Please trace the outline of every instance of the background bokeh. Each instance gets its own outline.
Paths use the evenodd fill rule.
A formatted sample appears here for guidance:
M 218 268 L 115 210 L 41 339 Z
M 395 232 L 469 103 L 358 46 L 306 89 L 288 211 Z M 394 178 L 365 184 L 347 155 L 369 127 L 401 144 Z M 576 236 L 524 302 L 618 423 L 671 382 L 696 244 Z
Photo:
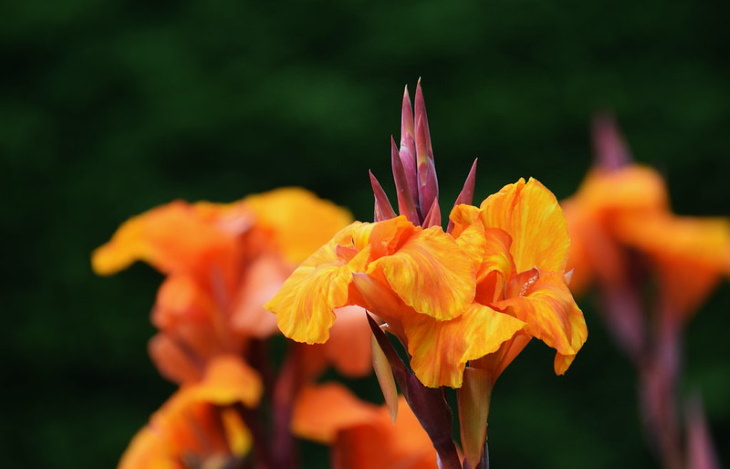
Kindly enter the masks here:
M 388 188 L 389 134 L 398 134 L 401 89 L 422 75 L 445 206 L 454 198 L 474 156 L 480 158 L 477 191 L 482 197 L 521 176 L 535 176 L 562 198 L 574 192 L 590 162 L 589 121 L 595 110 L 614 110 L 637 159 L 658 167 L 666 176 L 678 214 L 728 214 L 730 159 L 730 100 L 726 2 L 628 1 L 599 2 L 526 0 L 366 2 L 357 0 L 254 2 L 240 0 L 176 1 L 28 0 L 0 5 L 0 178 L 2 213 L 2 382 L 0 456 L 3 467 L 113 467 L 131 436 L 174 389 L 155 372 L 145 352 L 153 330 L 147 317 L 161 276 L 141 264 L 113 278 L 96 278 L 89 269 L 89 255 L 125 218 L 172 199 L 228 201 L 283 185 L 301 185 L 351 208 L 359 219 L 370 219 L 372 211 L 367 172 L 371 168 Z M 643 442 L 636 411 L 632 369 L 607 340 L 589 297 L 582 300 L 590 330 L 589 341 L 565 378 L 552 375 L 552 353 L 535 342 L 506 372 L 495 391 L 489 428 L 493 467 L 592 468 L 656 466 Z M 730 463 L 730 385 L 730 293 L 725 282 L 687 329 L 684 390 L 701 390 L 722 459 Z

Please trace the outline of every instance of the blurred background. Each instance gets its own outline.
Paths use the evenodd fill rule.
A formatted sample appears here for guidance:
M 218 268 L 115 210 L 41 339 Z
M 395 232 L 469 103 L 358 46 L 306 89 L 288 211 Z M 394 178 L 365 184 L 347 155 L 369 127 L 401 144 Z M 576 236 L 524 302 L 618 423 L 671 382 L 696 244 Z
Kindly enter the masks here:
M 90 271 L 89 256 L 126 218 L 173 199 L 228 201 L 283 185 L 301 185 L 352 209 L 358 219 L 371 220 L 373 204 L 366 171 L 371 168 L 389 190 L 389 135 L 398 136 L 402 87 L 423 79 L 444 207 L 455 197 L 474 157 L 480 157 L 476 191 L 479 199 L 524 175 L 538 178 L 562 198 L 574 192 L 591 162 L 589 122 L 597 110 L 613 110 L 637 160 L 658 167 L 667 178 L 676 213 L 727 216 L 729 195 L 730 104 L 727 23 L 729 3 L 677 1 L 549 2 L 530 0 L 364 2 L 355 0 L 255 2 L 241 0 L 173 1 L 29 0 L 0 6 L 0 185 L 2 189 L 2 382 L 0 456 L 3 467 L 113 467 L 132 436 L 175 388 L 158 376 L 146 354 L 146 342 L 154 333 L 148 317 L 161 276 L 142 264 L 111 278 L 98 278 Z M 657 467 L 643 441 L 637 415 L 633 370 L 608 339 L 590 297 L 581 300 L 589 324 L 590 338 L 566 377 L 552 375 L 552 351 L 534 342 L 505 373 L 495 390 L 490 421 L 492 467 L 584 468 Z M 687 328 L 684 391 L 701 391 L 721 459 L 730 460 L 730 374 L 730 293 L 726 281 Z

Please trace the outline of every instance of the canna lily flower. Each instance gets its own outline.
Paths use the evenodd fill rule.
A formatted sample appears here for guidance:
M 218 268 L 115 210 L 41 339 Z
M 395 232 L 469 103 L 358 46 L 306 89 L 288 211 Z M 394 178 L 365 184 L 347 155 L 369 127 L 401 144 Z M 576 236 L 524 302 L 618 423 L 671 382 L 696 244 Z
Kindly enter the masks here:
M 279 327 L 286 336 L 304 343 L 325 343 L 329 338 L 329 331 L 335 321 L 337 308 L 355 304 L 376 314 L 407 348 L 415 375 L 427 387 L 461 387 L 466 364 L 493 354 L 500 355 L 499 363 L 490 364 L 492 382 L 533 336 L 556 349 L 555 372 L 564 373 L 587 337 L 584 319 L 568 290 L 564 277 L 569 241 L 563 215 L 555 197 L 540 182 L 520 180 L 488 198 L 478 207 L 458 203 L 451 212 L 449 231 L 440 226 L 435 175 L 420 85 L 416 95 L 416 116 L 406 121 L 403 142 L 412 141 L 413 130 L 407 122 L 417 122 L 416 159 L 407 143 L 392 152 L 402 216 L 396 216 L 388 203 L 376 203 L 376 215 L 382 219 L 373 223 L 356 222 L 348 226 L 300 265 L 266 307 L 276 314 Z M 466 198 L 473 185 L 473 170 L 457 203 Z M 418 167 L 415 179 L 403 176 L 404 168 Z M 385 197 L 377 182 L 373 183 L 377 200 Z M 410 100 L 406 91 L 403 110 L 410 109 Z
M 642 305 L 640 287 L 651 278 L 658 288 L 653 307 L 661 319 L 663 334 L 673 334 L 692 314 L 720 281 L 730 273 L 730 221 L 725 217 L 694 217 L 674 215 L 670 210 L 669 197 L 665 182 L 657 170 L 631 162 L 629 151 L 612 120 L 604 117 L 596 120 L 594 129 L 597 163 L 583 182 L 577 193 L 562 203 L 567 218 L 572 244 L 568 265 L 573 271 L 571 289 L 579 294 L 592 284 L 598 285 L 607 310 L 606 319 L 621 347 L 638 363 L 649 345 L 647 339 L 649 325 Z
M 218 469 L 237 467 L 249 451 L 251 444 L 251 436 L 243 421 L 239 406 L 256 407 L 261 395 L 261 386 L 256 373 L 245 365 L 237 356 L 218 356 L 210 362 L 203 377 L 199 382 L 186 384 L 173 395 L 151 418 L 149 424 L 134 437 L 119 464 L 119 469 L 181 469 L 191 467 Z
M 302 263 L 265 307 L 276 314 L 278 326 L 286 336 L 304 343 L 326 343 L 340 307 L 356 305 L 374 314 L 381 325 L 370 322 L 374 340 L 373 365 L 391 414 L 396 416 L 398 405 L 394 379 L 438 452 L 440 468 L 462 468 L 451 434 L 451 413 L 441 387 L 457 388 L 465 467 L 481 467 L 491 391 L 499 375 L 534 336 L 556 350 L 554 369 L 557 374 L 564 373 L 587 338 L 586 323 L 566 284 L 565 271 L 569 242 L 565 219 L 554 195 L 535 179 L 521 180 L 486 198 L 479 207 L 472 206 L 476 161 L 450 214 L 447 230 L 442 228 L 436 172 L 423 95 L 419 81 L 413 111 L 407 88 L 403 96 L 400 149 L 391 138 L 391 160 L 400 216 L 396 214 L 376 177 L 370 174 L 375 200 L 374 223 L 353 222 Z M 405 346 L 410 359 L 410 371 L 405 367 L 382 330 L 390 332 Z
M 679 316 L 686 316 L 696 309 L 722 277 L 730 274 L 730 224 L 727 219 L 676 216 L 670 212 L 666 185 L 657 171 L 645 166 L 630 164 L 617 169 L 593 168 L 576 194 L 563 203 L 575 246 L 571 254 L 570 264 L 574 270 L 575 292 L 583 291 L 592 280 L 614 285 L 620 283 L 626 269 L 626 262 L 621 253 L 630 250 L 645 255 L 660 283 L 664 305 Z
M 292 421 L 292 431 L 297 436 L 331 446 L 333 469 L 367 469 L 371 468 L 394 469 L 433 469 L 437 467 L 436 454 L 425 431 L 421 428 L 416 418 L 406 404 L 403 398 L 399 398 L 399 412 L 397 420 L 392 422 L 387 408 L 367 403 L 359 400 L 341 385 L 332 383 L 304 388 L 296 403 Z
M 285 188 L 245 198 L 230 204 L 172 202 L 131 219 L 121 226 L 110 241 L 95 251 L 91 260 L 94 270 L 101 275 L 109 275 L 127 267 L 136 260 L 145 261 L 167 276 L 158 293 L 152 316 L 153 324 L 161 331 L 150 341 L 150 352 L 160 372 L 173 382 L 184 383 L 199 380 L 204 372 L 205 366 L 213 357 L 223 354 L 245 354 L 250 339 L 263 339 L 276 332 L 275 317 L 261 306 L 280 286 L 296 265 L 352 219 L 347 211 L 302 189 Z M 345 354 L 350 360 L 332 360 L 348 374 L 364 374 L 369 368 L 369 341 L 363 338 L 353 354 Z M 368 328 L 363 318 L 358 325 L 362 330 Z M 333 352 L 325 351 L 326 356 L 335 356 Z
M 686 452 L 681 443 L 681 421 L 678 416 L 676 390 L 680 375 L 682 328 L 691 315 L 722 278 L 730 274 L 730 219 L 677 216 L 671 212 L 666 184 L 660 174 L 652 168 L 632 163 L 628 149 L 612 119 L 600 116 L 594 123 L 594 139 L 597 162 L 575 195 L 563 202 L 572 241 L 569 264 L 574 273 L 571 287 L 577 294 L 593 284 L 598 287 L 604 319 L 618 344 L 633 362 L 639 378 L 640 404 L 644 425 L 666 468 L 675 468 L 694 464 L 692 447 Z M 694 424 L 690 418 L 685 434 L 696 436 Z M 702 448 L 709 445 L 709 438 L 703 436 Z

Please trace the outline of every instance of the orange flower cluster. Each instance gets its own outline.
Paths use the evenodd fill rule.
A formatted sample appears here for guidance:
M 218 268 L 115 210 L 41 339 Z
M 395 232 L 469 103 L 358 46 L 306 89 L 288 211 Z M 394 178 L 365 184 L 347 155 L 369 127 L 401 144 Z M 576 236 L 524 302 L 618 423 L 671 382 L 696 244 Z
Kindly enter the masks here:
M 572 288 L 578 293 L 594 281 L 613 286 L 621 283 L 627 270 L 625 254 L 627 250 L 643 254 L 657 277 L 661 294 L 662 309 L 669 314 L 685 317 L 693 313 L 724 275 L 730 274 L 730 221 L 724 218 L 705 218 L 674 215 L 671 211 L 665 182 L 655 169 L 635 164 L 629 164 L 613 169 L 598 166 L 590 172 L 577 193 L 563 203 L 573 243 L 569 264 L 574 270 Z
M 133 439 L 119 464 L 119 469 L 183 469 L 189 467 L 223 467 L 241 459 L 248 453 L 251 445 L 251 436 L 235 406 L 242 404 L 252 408 L 257 405 L 261 395 L 261 387 L 256 385 L 258 377 L 251 374 L 251 370 L 245 367 L 237 356 L 221 356 L 211 360 L 205 375 L 200 381 L 185 385 L 176 393 L 151 417 L 149 425 L 141 430 Z
M 161 374 L 182 387 L 152 418 L 149 425 L 136 436 L 121 463 L 122 468 L 167 468 L 196 466 L 219 467 L 241 458 L 251 446 L 251 438 L 243 419 L 242 407 L 255 408 L 264 393 L 261 372 L 247 359 L 253 352 L 251 343 L 276 333 L 275 318 L 261 306 L 275 292 L 297 264 L 352 219 L 348 212 L 301 189 L 287 188 L 249 197 L 230 204 L 172 202 L 131 219 L 121 226 L 110 241 L 95 251 L 91 260 L 94 270 L 101 275 L 113 274 L 139 259 L 149 263 L 165 275 L 151 318 L 159 332 L 150 342 L 150 353 Z M 306 376 L 315 376 L 328 360 L 347 374 L 362 374 L 370 369 L 369 338 L 350 329 L 368 333 L 364 316 L 343 312 L 343 319 L 338 325 L 338 341 L 350 341 L 351 347 L 343 353 L 342 347 L 308 348 L 297 354 L 303 362 L 307 362 Z
M 681 335 L 683 326 L 722 278 L 730 274 L 730 220 L 723 218 L 677 216 L 671 212 L 666 184 L 656 170 L 631 162 L 628 149 L 613 121 L 605 116 L 596 120 L 594 131 L 597 163 L 574 196 L 563 202 L 572 243 L 568 266 L 573 269 L 572 289 L 578 294 L 591 285 L 597 286 L 600 296 L 603 318 L 618 344 L 632 361 L 638 375 L 641 409 L 647 432 L 667 468 L 695 467 L 685 464 L 691 460 L 710 461 L 711 446 L 707 432 L 700 429 L 703 419 L 696 403 L 692 404 L 686 423 L 688 428 L 683 432 L 681 420 L 677 415 L 677 386 L 681 372 Z M 691 440 L 684 445 L 681 440 L 683 433 Z

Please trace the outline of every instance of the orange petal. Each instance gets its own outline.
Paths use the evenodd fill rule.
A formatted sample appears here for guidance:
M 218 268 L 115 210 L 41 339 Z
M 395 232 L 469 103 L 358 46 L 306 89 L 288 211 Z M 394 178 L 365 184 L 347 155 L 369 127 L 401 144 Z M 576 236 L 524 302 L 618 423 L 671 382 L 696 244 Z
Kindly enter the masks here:
M 480 216 L 480 211 L 475 206 L 459 205 L 452 210 L 451 219 L 454 223 L 454 229 L 452 233 L 458 245 L 468 253 L 469 257 L 476 260 L 479 267 L 477 278 L 478 282 L 482 281 L 491 271 L 499 271 L 506 279 L 511 275 L 514 269 L 514 264 L 510 252 L 512 240 L 509 234 L 503 230 L 496 228 L 485 228 Z
M 92 266 L 95 272 L 101 275 L 109 275 L 125 268 L 137 260 L 145 261 L 165 273 L 193 270 L 213 257 L 223 263 L 223 253 L 233 250 L 233 236 L 211 223 L 197 216 L 195 208 L 186 202 L 176 201 L 169 204 L 158 207 L 130 219 L 120 227 L 109 242 L 95 250 L 92 256 Z
M 323 246 L 300 265 L 286 281 L 280 290 L 264 307 L 277 315 L 277 323 L 281 331 L 288 337 L 294 340 L 311 344 L 327 342 L 335 317 L 333 309 L 351 304 L 348 297 L 348 292 L 353 272 L 364 271 L 370 258 L 371 247 L 368 243 L 371 231 L 379 224 L 354 222 L 336 234 L 330 242 Z
M 221 355 L 214 358 L 208 363 L 202 381 L 190 387 L 190 391 L 196 400 L 209 402 L 219 405 L 229 405 L 240 401 L 249 407 L 257 406 L 262 393 L 262 383 L 257 372 L 236 355 Z
M 434 469 L 438 468 L 436 453 L 430 440 L 402 396 L 399 400 L 398 419 L 392 424 L 385 408 L 378 409 L 378 418 L 370 422 L 351 427 L 339 432 L 333 450 L 333 468 L 339 469 L 401 468 L 406 469 Z
M 569 254 L 566 269 L 573 272 L 569 286 L 575 294 L 583 294 L 593 279 L 595 266 L 600 266 L 592 259 L 592 248 L 601 253 L 606 251 L 597 247 L 598 243 L 593 233 L 603 234 L 598 222 L 586 211 L 579 200 L 571 199 L 561 202 L 566 219 L 570 240 Z
M 347 305 L 348 289 L 351 280 L 352 272 L 346 263 L 337 255 L 337 237 L 317 251 L 293 272 L 276 294 L 264 307 L 277 315 L 277 323 L 284 335 L 296 341 L 310 343 L 325 343 L 329 337 L 329 331 L 335 319 L 333 309 Z M 356 228 L 357 222 L 343 230 L 349 232 Z
M 145 427 L 134 436 L 124 453 L 118 465 L 118 469 L 182 469 L 181 463 L 172 455 L 167 450 L 167 445 L 165 440 L 158 433 L 153 431 L 149 428 Z
M 291 424 L 292 432 L 298 436 L 322 443 L 329 444 L 334 442 L 337 432 L 346 428 L 370 422 L 378 417 L 377 407 L 357 399 L 354 395 L 341 385 L 332 383 L 322 385 L 306 387 L 300 393 L 295 404 Z
M 347 210 L 338 206 L 331 202 L 318 198 L 310 192 L 300 188 L 291 187 L 279 189 L 245 198 L 243 202 L 256 216 L 256 229 L 267 231 L 286 259 L 294 265 L 301 262 L 331 238 L 334 234 L 352 221 L 352 216 Z
M 479 359 L 470 362 L 470 366 L 476 368 L 483 370 L 487 373 L 493 384 L 501 374 L 521 352 L 532 339 L 523 329 L 515 334 L 512 338 L 504 342 L 496 352 L 487 355 Z
M 508 308 L 508 312 L 527 323 L 525 332 L 539 339 L 557 351 L 554 364 L 556 375 L 564 373 L 587 338 L 587 330 L 583 314 L 576 304 L 569 290 L 565 284 L 562 274 L 548 273 L 539 273 L 539 278 L 535 279 L 525 296 L 516 296 L 497 303 L 500 308 Z
M 418 313 L 404 303 L 402 299 L 395 294 L 388 286 L 368 275 L 363 273 L 355 273 L 353 276 L 353 285 L 355 292 L 351 292 L 351 296 L 357 297 L 357 304 L 365 308 L 379 317 L 379 318 L 388 323 L 388 330 L 398 336 L 401 341 L 405 342 L 406 338 L 402 330 L 402 319 L 411 316 L 418 316 Z
M 676 217 L 664 212 L 650 216 L 643 214 L 627 214 L 616 220 L 615 227 L 616 236 L 624 243 L 660 258 L 678 262 L 689 261 L 721 274 L 730 274 L 730 220 L 723 218 L 708 218 Z
M 155 306 L 152 317 L 153 322 L 156 327 L 164 329 L 173 327 L 180 322 L 193 321 L 205 321 L 212 322 L 216 314 L 217 306 L 208 293 L 192 275 L 175 274 L 167 277 L 158 290 Z
M 459 317 L 449 321 L 439 321 L 423 316 L 413 317 L 403 321 L 404 332 L 407 338 L 408 351 L 411 356 L 411 367 L 420 381 L 426 386 L 431 387 L 448 386 L 454 388 L 461 388 L 463 371 L 467 361 L 474 360 L 496 351 L 502 343 L 509 339 L 526 325 L 523 321 L 473 302 Z
M 229 408 L 221 409 L 221 415 L 222 423 L 226 436 L 229 448 L 233 455 L 241 457 L 248 453 L 252 442 L 252 438 L 240 416 L 235 409 Z
M 408 240 L 415 233 L 421 231 L 421 228 L 414 225 L 402 215 L 398 217 L 370 224 L 371 230 L 367 231 L 362 230 L 353 234 L 353 246 L 358 250 L 362 249 L 368 244 L 371 248 L 371 258 L 375 259 L 392 254 L 398 250 L 406 240 Z
M 187 385 L 177 391 L 151 418 L 149 424 L 136 435 L 123 455 L 119 465 L 120 469 L 182 469 L 193 463 L 204 466 L 221 467 L 243 456 L 251 447 L 251 437 L 238 414 L 231 408 L 223 408 L 206 400 L 209 392 L 199 392 L 200 385 Z
M 148 349 L 152 359 L 161 375 L 173 382 L 180 384 L 199 380 L 202 376 L 202 372 L 203 364 L 199 357 L 190 350 L 188 350 L 170 336 L 163 333 L 158 333 L 149 342 Z
M 483 226 L 481 219 L 481 214 L 479 208 L 465 204 L 459 204 L 454 206 L 449 216 L 449 218 L 453 226 L 450 233 L 453 237 L 458 238 L 464 230 L 475 225 Z
M 502 297 L 505 283 L 512 275 L 515 270 L 514 262 L 510 253 L 511 237 L 503 230 L 496 228 L 485 228 L 481 220 L 479 208 L 459 204 L 452 212 L 451 218 L 454 223 L 454 232 L 457 243 L 478 265 L 477 280 L 476 301 L 483 304 L 490 304 Z
M 331 383 L 318 386 L 311 386 L 303 390 L 296 402 L 292 422 L 292 431 L 295 435 L 323 443 L 333 445 L 333 468 L 340 469 L 400 468 L 407 469 L 437 469 L 436 454 L 429 438 L 402 397 L 398 399 L 398 417 L 395 422 L 391 422 L 387 408 L 375 406 L 359 400 L 350 391 L 338 384 Z
M 719 284 L 722 278 L 715 269 L 709 268 L 701 263 L 692 261 L 685 261 L 679 262 L 675 260 L 659 258 L 657 264 L 659 272 L 660 292 L 660 307 L 663 313 L 671 315 L 679 319 L 686 319 L 699 309 L 701 304 Z
M 371 263 L 368 269 L 369 274 L 376 272 L 381 273 L 395 293 L 407 304 L 418 312 L 442 320 L 457 317 L 473 299 L 475 292 L 475 268 L 473 260 L 460 248 L 452 237 L 442 231 L 440 227 L 433 227 L 415 233 L 407 239 L 397 251 L 390 255 L 382 257 Z
M 579 199 L 589 212 L 597 212 L 609 213 L 617 211 L 628 211 L 655 212 L 668 210 L 669 205 L 666 187 L 662 177 L 657 171 L 651 168 L 639 165 L 629 165 L 615 170 L 609 170 L 593 169 L 587 176 L 574 198 Z
M 511 251 L 518 273 L 536 267 L 543 271 L 564 272 L 569 245 L 569 240 L 564 216 L 555 196 L 538 181 L 531 178 L 526 184 L 523 178 L 516 183 L 507 185 L 499 192 L 488 197 L 481 203 L 482 220 L 486 228 L 499 228 L 507 232 L 512 238 Z
M 230 320 L 232 328 L 246 337 L 265 338 L 271 335 L 277 331 L 276 322 L 276 316 L 262 307 L 264 303 L 275 295 L 291 272 L 291 268 L 285 264 L 276 256 L 264 254 L 255 259 L 248 265 L 233 305 Z
M 601 282 L 614 286 L 623 283 L 626 269 L 625 260 L 626 255 L 622 250 L 622 246 L 616 238 L 632 238 L 632 225 L 640 227 L 648 217 L 653 217 L 657 214 L 668 212 L 668 199 L 664 182 L 661 177 L 655 170 L 637 165 L 631 165 L 613 170 L 594 169 L 587 176 L 576 194 L 562 202 L 571 240 L 570 257 L 567 268 L 574 271 L 570 286 L 575 293 L 583 293 L 595 276 Z
M 649 254 L 656 263 L 665 308 L 677 316 L 686 316 L 695 310 L 722 278 L 730 273 L 730 221 L 723 218 L 707 218 L 675 217 L 668 213 L 659 213 L 654 215 L 638 214 L 626 214 L 615 221 L 615 233 L 623 243 Z
M 294 340 L 311 344 L 327 342 L 329 336 L 329 330 L 333 325 L 335 318 L 334 309 L 343 306 L 347 303 L 347 293 L 352 274 L 346 266 L 339 266 L 329 265 L 320 267 L 300 266 L 284 284 L 282 288 L 264 307 L 277 315 L 277 324 L 284 335 Z
M 210 292 L 206 289 L 192 276 L 183 274 L 172 274 L 166 279 L 158 292 L 157 299 L 152 315 L 153 324 L 165 334 L 171 337 L 188 355 L 204 362 L 208 358 L 223 351 L 236 351 L 242 348 L 242 338 L 234 336 L 231 332 L 229 322 L 225 312 L 212 300 Z

